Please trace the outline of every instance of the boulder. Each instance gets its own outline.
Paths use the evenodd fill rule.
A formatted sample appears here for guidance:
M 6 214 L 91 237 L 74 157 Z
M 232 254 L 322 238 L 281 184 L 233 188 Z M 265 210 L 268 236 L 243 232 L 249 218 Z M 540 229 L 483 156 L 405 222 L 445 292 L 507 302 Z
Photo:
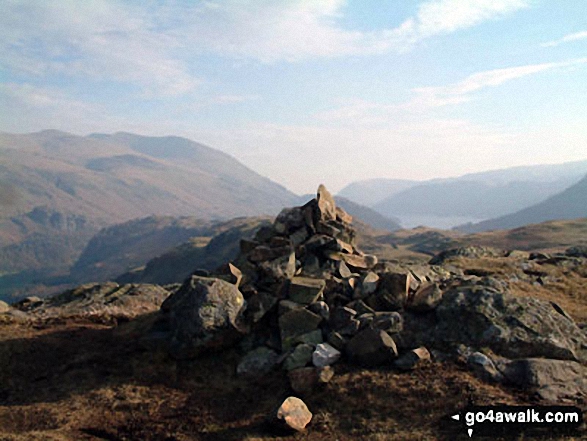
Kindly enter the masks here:
M 505 380 L 519 387 L 533 389 L 543 400 L 555 403 L 568 401 L 575 402 L 587 399 L 587 367 L 573 361 L 533 358 L 516 360 L 507 364 L 504 372 Z
M 394 311 L 395 312 L 377 312 L 373 314 L 373 319 L 369 326 L 375 329 L 384 331 L 391 334 L 398 333 L 403 330 L 403 318 L 399 313 Z
M 278 424 L 279 426 L 296 431 L 303 431 L 310 422 L 312 418 L 312 414 L 304 402 L 300 399 L 296 397 L 289 397 L 283 401 L 274 414 L 274 422 Z
M 10 306 L 6 303 L 2 301 L 0 301 L 0 313 L 4 313 L 9 311 L 10 310 Z
M 170 354 L 176 358 L 181 359 L 193 358 L 205 350 L 222 348 L 232 343 L 242 335 L 243 329 L 240 322 L 245 303 L 244 298 L 236 286 L 220 279 L 193 276 L 186 280 L 179 290 L 165 301 L 162 309 L 168 311 L 170 319 Z
M 577 360 L 582 357 L 581 350 L 587 343 L 585 333 L 568 317 L 558 312 L 552 304 L 535 298 L 515 296 L 507 293 L 502 293 L 488 287 L 474 286 L 453 289 L 445 293 L 436 311 L 437 326 L 429 336 L 439 345 L 450 343 L 456 344 L 460 343 L 477 348 L 487 347 L 496 354 L 513 359 L 541 357 L 566 360 Z
M 339 360 L 341 356 L 341 352 L 327 343 L 322 343 L 317 345 L 312 355 L 312 363 L 317 367 L 322 367 L 329 366 L 335 363 Z
M 389 364 L 396 358 L 398 354 L 396 346 L 392 338 L 384 331 L 378 330 L 371 328 L 367 328 L 360 332 L 351 339 L 346 346 L 345 350 L 348 357 L 351 361 L 364 366 L 371 367 Z

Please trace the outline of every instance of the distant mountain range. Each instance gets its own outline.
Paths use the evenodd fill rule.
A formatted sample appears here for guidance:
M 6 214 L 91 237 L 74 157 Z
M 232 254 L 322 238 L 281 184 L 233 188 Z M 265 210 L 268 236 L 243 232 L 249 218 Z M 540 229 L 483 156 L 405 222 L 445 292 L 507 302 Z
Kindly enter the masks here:
M 458 230 L 471 233 L 491 230 L 508 229 L 539 223 L 552 220 L 560 220 L 582 218 L 587 217 L 587 176 L 574 185 L 555 195 L 550 197 L 539 203 L 518 211 L 514 213 L 474 224 L 470 224 L 457 227 Z
M 357 182 L 346 187 L 339 193 L 354 201 L 362 199 L 370 201 L 369 206 L 384 216 L 398 218 L 403 226 L 415 226 L 413 219 L 430 226 L 445 227 L 449 224 L 455 225 L 468 219 L 482 220 L 502 216 L 536 204 L 576 183 L 587 173 L 587 160 L 562 164 L 519 167 L 471 174 L 449 179 L 436 179 L 428 181 L 372 180 Z

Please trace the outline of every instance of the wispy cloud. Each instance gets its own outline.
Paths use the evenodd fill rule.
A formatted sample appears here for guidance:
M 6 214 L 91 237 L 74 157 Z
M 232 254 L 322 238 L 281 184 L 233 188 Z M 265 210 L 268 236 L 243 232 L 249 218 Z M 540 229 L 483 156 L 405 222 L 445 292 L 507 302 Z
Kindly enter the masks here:
M 420 114 L 435 108 L 465 103 L 473 99 L 475 93 L 483 89 L 497 87 L 507 82 L 549 70 L 564 68 L 587 63 L 587 57 L 560 62 L 546 63 L 505 68 L 479 72 L 470 75 L 460 81 L 448 85 L 428 87 L 421 87 L 412 89 L 413 97 L 405 102 L 388 104 L 376 103 L 363 100 L 356 100 L 339 107 L 318 113 L 314 115 L 315 119 L 324 122 L 347 122 L 354 125 L 380 125 L 389 123 L 405 117 L 406 113 L 415 113 Z
M 337 18 L 344 13 L 344 0 L 272 2 L 264 1 L 232 1 L 215 2 L 212 7 L 183 10 L 184 20 L 177 30 L 178 34 L 203 49 L 231 56 L 256 59 L 266 63 L 284 60 L 293 62 L 308 58 L 384 53 L 390 51 L 405 52 L 418 42 L 436 35 L 445 34 L 471 27 L 485 21 L 502 17 L 529 6 L 527 0 L 433 0 L 422 3 L 416 15 L 407 19 L 396 28 L 373 31 L 358 31 L 345 29 L 339 25 Z
M 179 95 L 193 90 L 199 83 L 199 79 L 191 73 L 185 64 L 171 55 L 178 44 L 173 38 L 156 30 L 156 24 L 145 9 L 141 9 L 128 3 L 107 2 L 103 1 L 81 2 L 63 0 L 47 2 L 30 2 L 8 1 L 0 3 L 0 53 L 4 66 L 18 73 L 35 77 L 46 77 L 52 75 L 62 75 L 90 80 L 126 82 L 138 87 L 147 95 Z
M 569 34 L 559 39 L 544 43 L 541 44 L 542 47 L 554 47 L 564 43 L 570 42 L 587 39 L 587 31 L 581 31 L 575 33 Z

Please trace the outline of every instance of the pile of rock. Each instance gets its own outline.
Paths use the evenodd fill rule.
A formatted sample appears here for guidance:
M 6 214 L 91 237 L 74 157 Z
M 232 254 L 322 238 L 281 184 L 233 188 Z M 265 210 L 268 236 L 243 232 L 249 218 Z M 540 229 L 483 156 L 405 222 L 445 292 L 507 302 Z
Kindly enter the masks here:
M 508 294 L 503 286 L 494 286 L 482 278 L 452 274 L 439 267 L 430 266 L 419 271 L 402 270 L 395 266 L 378 262 L 376 257 L 362 252 L 357 248 L 351 216 L 338 207 L 325 187 L 320 185 L 316 197 L 303 206 L 285 209 L 278 215 L 272 226 L 262 227 L 253 239 L 240 241 L 241 252 L 235 262 L 225 265 L 212 278 L 194 274 L 162 304 L 162 314 L 169 327 L 168 346 L 172 355 L 179 359 L 192 358 L 204 351 L 221 349 L 239 342 L 244 354 L 236 369 L 240 376 L 260 375 L 278 367 L 287 370 L 292 389 L 301 396 L 330 381 L 334 373 L 331 367 L 341 359 L 367 367 L 387 365 L 403 370 L 413 369 L 428 362 L 434 353 L 457 353 L 464 345 L 470 359 L 471 369 L 494 380 L 506 381 L 509 358 L 544 357 L 561 360 L 581 360 L 587 341 L 585 334 L 558 306 L 534 299 L 521 299 Z M 480 352 L 481 348 L 488 349 L 498 358 L 493 359 Z

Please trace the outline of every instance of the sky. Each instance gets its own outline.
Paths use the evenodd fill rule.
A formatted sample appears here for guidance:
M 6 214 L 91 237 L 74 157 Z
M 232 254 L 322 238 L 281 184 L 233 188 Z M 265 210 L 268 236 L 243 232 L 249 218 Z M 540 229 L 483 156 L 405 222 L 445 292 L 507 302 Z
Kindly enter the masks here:
M 587 2 L 583 0 L 287 0 L 193 1 L 1 0 L 0 5 L 0 131 L 18 133 L 57 129 L 81 135 L 122 131 L 154 136 L 175 135 L 189 138 L 231 154 L 251 168 L 299 194 L 311 193 L 322 182 L 334 193 L 353 181 L 375 178 L 428 179 L 520 165 L 555 163 L 587 159 Z

